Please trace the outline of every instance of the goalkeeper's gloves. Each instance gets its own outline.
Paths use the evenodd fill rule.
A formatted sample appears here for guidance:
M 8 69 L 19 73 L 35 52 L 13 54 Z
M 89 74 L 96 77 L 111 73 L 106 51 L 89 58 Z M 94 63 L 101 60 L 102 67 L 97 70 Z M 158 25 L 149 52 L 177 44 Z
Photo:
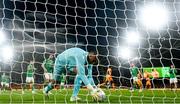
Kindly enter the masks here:
M 95 101 L 98 101 L 99 97 L 98 95 L 98 91 L 99 90 L 95 89 L 91 91 L 91 95 Z
M 98 91 L 95 87 L 94 89 L 92 85 L 88 84 L 87 87 L 90 91 L 91 89 L 91 92 L 90 93 L 94 100 L 98 100 L 99 96 L 98 98 Z

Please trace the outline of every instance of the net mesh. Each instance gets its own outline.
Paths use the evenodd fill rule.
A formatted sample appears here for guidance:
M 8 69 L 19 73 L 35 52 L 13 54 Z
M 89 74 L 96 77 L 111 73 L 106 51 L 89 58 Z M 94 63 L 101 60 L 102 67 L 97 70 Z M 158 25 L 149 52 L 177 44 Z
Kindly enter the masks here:
M 157 1 L 143 0 L 0 0 L 0 24 L 1 28 L 0 37 L 0 49 L 2 53 L 0 56 L 1 67 L 0 71 L 2 83 L 2 74 L 5 73 L 9 80 L 9 87 L 3 92 L 3 84 L 1 83 L 0 103 L 45 103 L 49 102 L 58 103 L 69 103 L 72 91 L 75 75 L 75 73 L 66 73 L 65 89 L 62 89 L 57 86 L 48 100 L 43 94 L 42 91 L 44 83 L 44 71 L 41 66 L 44 60 L 48 58 L 50 54 L 54 54 L 56 56 L 65 50 L 74 47 L 79 47 L 87 51 L 96 51 L 98 54 L 98 63 L 93 68 L 93 77 L 95 84 L 101 86 L 105 93 L 107 98 L 103 103 L 180 103 L 178 89 L 170 91 L 170 65 L 174 65 L 177 72 L 177 79 L 179 72 L 179 40 L 179 30 L 180 2 L 177 0 L 161 0 Z M 26 77 L 27 67 L 30 61 L 34 61 L 34 67 L 36 68 L 34 76 L 36 93 L 32 94 L 28 89 L 24 89 L 24 85 L 26 82 Z M 137 85 L 135 90 L 133 87 L 133 81 L 135 81 L 132 75 L 131 66 L 132 62 L 141 72 L 143 77 L 139 80 L 143 85 L 141 93 Z M 90 95 L 82 84 L 82 88 L 79 94 L 84 100 L 80 102 L 90 103 L 93 102 Z M 151 88 L 147 89 L 144 75 L 146 71 L 149 73 Z M 159 78 L 153 78 L 152 69 L 155 68 L 159 74 Z M 111 67 L 112 71 L 112 75 L 108 76 L 107 71 L 108 67 Z M 113 80 L 113 83 L 104 82 L 107 79 L 111 79 L 111 76 Z M 152 6 L 155 11 L 151 10 Z

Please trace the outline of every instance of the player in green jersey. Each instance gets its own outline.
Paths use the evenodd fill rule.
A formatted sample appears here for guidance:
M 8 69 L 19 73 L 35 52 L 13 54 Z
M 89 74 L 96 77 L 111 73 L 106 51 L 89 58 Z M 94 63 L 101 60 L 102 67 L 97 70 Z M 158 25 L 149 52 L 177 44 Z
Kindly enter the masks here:
M 51 55 L 49 55 L 48 59 L 45 59 L 42 64 L 41 67 L 42 67 L 44 71 L 45 81 L 45 87 L 47 83 L 48 84 L 51 80 L 52 82 L 53 77 L 52 76 L 54 65 L 53 57 L 54 57 L 52 53 Z
M 130 71 L 133 82 L 132 85 L 132 90 L 133 92 L 136 87 L 138 80 L 137 75 L 138 77 L 139 69 L 133 64 L 131 64 L 130 67 Z
M 30 85 L 30 89 L 32 89 L 32 93 L 35 93 L 34 78 L 34 73 L 36 69 L 34 66 L 34 62 L 32 61 L 29 62 L 31 63 L 27 66 L 26 79 L 26 83 L 25 87 L 28 83 Z
M 4 72 L 3 75 L 1 77 L 1 86 L 3 87 L 0 89 L 4 91 L 9 88 L 9 76 L 7 76 Z
M 170 86 L 172 91 L 173 85 L 174 83 L 174 87 L 176 90 L 177 86 L 177 80 L 176 75 L 177 71 L 174 66 L 175 65 L 171 65 L 171 67 L 169 71 L 170 75 Z

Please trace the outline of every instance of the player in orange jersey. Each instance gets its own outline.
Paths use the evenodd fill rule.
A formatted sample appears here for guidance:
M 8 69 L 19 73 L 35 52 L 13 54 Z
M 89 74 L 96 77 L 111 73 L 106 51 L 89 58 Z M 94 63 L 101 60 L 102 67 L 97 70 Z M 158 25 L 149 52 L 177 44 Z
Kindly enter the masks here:
M 141 88 L 140 89 L 139 92 L 142 92 L 143 85 L 142 82 L 143 76 L 141 72 L 139 70 L 137 77 L 137 87 Z
M 106 76 L 104 82 L 102 84 L 98 84 L 98 88 L 99 87 L 106 85 L 107 85 L 108 89 L 111 85 L 113 89 L 115 89 L 115 85 L 112 77 L 112 67 L 108 67 L 106 74 Z
M 150 76 L 151 74 L 146 71 L 145 70 L 143 77 L 144 75 L 144 77 L 146 81 L 146 89 L 150 89 L 151 87 L 151 83 Z

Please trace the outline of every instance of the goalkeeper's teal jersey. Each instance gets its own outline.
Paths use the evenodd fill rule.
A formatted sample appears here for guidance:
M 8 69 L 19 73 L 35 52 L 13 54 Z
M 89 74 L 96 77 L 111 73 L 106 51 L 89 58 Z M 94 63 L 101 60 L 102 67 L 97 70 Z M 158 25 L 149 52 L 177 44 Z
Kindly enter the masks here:
M 87 68 L 88 70 L 88 76 L 87 74 L 88 78 L 90 78 L 92 77 L 92 69 L 93 65 L 89 64 Z
M 170 74 L 170 78 L 176 78 L 176 76 L 177 70 L 175 68 L 171 68 L 169 71 Z
M 53 71 L 54 64 L 53 60 L 49 59 L 47 59 L 43 61 L 43 63 L 45 67 L 46 68 L 48 73 L 52 73 Z
M 88 64 L 87 60 L 88 52 L 85 51 L 79 48 L 72 48 L 65 50 L 65 51 L 57 56 L 55 63 L 55 69 L 54 69 L 55 71 L 54 75 L 57 74 L 61 71 L 62 67 L 66 68 L 68 70 L 73 71 L 74 67 L 75 68 L 77 69 L 77 73 L 80 77 L 81 75 L 81 78 L 85 85 L 89 84 L 89 82 L 85 74 L 85 66 L 84 66 L 87 62 Z
M 132 77 L 137 77 L 138 72 L 138 68 L 137 67 L 134 67 L 130 68 L 130 70 Z

